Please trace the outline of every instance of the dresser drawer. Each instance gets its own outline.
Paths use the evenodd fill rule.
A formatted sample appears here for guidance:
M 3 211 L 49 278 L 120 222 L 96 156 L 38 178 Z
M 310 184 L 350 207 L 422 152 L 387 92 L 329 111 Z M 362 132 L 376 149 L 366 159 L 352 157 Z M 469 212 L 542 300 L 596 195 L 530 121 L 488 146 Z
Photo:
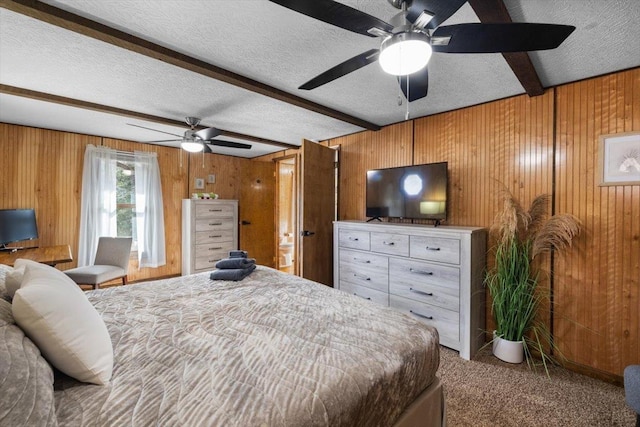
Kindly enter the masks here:
M 347 282 L 340 282 L 339 289 L 346 292 L 360 297 L 385 306 L 389 306 L 388 297 L 388 293 L 383 292 L 372 289 L 367 287 L 349 283 Z
M 387 275 L 388 269 L 388 264 L 389 260 L 387 256 L 373 254 L 369 252 L 363 252 L 345 249 L 339 249 L 339 261 L 340 265 L 347 265 L 351 266 L 355 269 L 365 269 L 373 274 Z
M 456 265 L 460 263 L 460 241 L 457 239 L 423 236 L 411 236 L 410 241 L 410 257 L 434 261 L 443 262 Z
M 449 347 L 458 348 L 460 336 L 459 317 L 458 312 L 454 312 L 443 308 L 390 294 L 389 299 L 390 307 L 409 314 L 413 317 L 427 324 L 435 327 L 438 331 L 441 344 Z
M 341 247 L 364 250 L 370 250 L 370 233 L 366 231 L 346 230 L 339 230 L 339 246 Z
M 388 271 L 387 264 L 385 261 L 384 265 L 364 264 L 351 264 L 341 263 L 339 267 L 339 279 L 340 283 L 346 282 L 371 288 L 379 291 L 388 293 Z
M 211 218 L 207 219 L 196 219 L 195 224 L 195 232 L 206 231 L 221 231 L 225 230 L 234 231 L 234 223 L 233 218 Z
M 235 212 L 235 205 L 230 203 L 210 203 L 212 204 L 204 203 L 200 203 L 195 205 L 195 218 L 206 218 L 229 217 L 233 217 Z
M 234 238 L 233 234 L 233 230 L 229 229 L 230 230 L 218 230 L 200 231 L 195 233 L 195 238 L 194 240 L 196 245 L 209 243 L 216 242 L 233 242 Z
M 209 248 L 204 249 L 200 250 L 200 245 L 196 247 L 196 253 L 194 262 L 196 270 L 209 269 L 211 270 L 215 269 L 215 264 L 220 260 L 228 257 L 229 249 L 227 248 L 222 250 Z
M 432 293 L 437 289 L 437 294 L 443 302 L 448 301 L 451 309 L 457 309 L 460 289 L 460 272 L 459 268 L 424 262 L 402 259 L 397 259 L 391 258 L 389 262 L 390 292 L 400 295 L 404 295 L 417 294 L 421 292 Z
M 371 251 L 393 255 L 404 256 L 409 256 L 409 236 L 401 234 L 379 233 L 371 232 Z

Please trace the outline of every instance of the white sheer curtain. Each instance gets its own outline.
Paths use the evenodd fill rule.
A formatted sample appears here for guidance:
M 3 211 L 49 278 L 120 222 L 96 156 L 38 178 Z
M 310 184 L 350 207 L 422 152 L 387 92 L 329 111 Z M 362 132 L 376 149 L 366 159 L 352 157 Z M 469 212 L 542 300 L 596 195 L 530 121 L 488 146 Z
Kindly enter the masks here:
M 136 151 L 134 154 L 135 168 L 136 216 L 139 267 L 158 267 L 166 264 L 164 228 L 164 214 L 160 175 L 156 153 L 145 153 Z
M 158 267 L 166 264 L 164 228 L 164 212 L 159 168 L 156 154 L 143 152 L 125 153 L 104 147 L 88 145 L 85 154 L 83 174 L 78 262 L 78 266 L 92 265 L 100 236 L 117 236 L 117 177 L 118 161 L 134 163 L 135 193 L 135 219 L 136 223 L 139 267 Z
M 114 150 L 88 145 L 85 151 L 83 170 L 81 204 L 79 245 L 78 254 L 78 266 L 84 266 L 93 264 L 99 236 L 113 236 L 117 235 L 116 206 L 116 188 L 117 154 Z

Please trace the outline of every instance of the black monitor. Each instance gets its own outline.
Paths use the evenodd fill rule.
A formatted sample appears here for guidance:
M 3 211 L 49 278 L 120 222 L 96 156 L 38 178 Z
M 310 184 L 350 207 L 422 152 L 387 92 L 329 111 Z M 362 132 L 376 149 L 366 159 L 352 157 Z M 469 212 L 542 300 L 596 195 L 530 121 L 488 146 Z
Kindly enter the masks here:
M 7 248 L 6 244 L 22 241 L 37 239 L 38 233 L 35 213 L 34 209 L 4 209 L 0 211 L 0 249 L 7 249 L 11 250 L 16 248 Z

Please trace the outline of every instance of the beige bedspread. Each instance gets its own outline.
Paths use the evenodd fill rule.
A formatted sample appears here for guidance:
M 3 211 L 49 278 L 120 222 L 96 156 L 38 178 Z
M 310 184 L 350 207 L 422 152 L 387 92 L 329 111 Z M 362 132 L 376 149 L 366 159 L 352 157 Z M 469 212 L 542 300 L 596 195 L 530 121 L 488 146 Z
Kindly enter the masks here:
M 67 378 L 57 378 L 55 396 L 59 425 L 140 426 L 377 426 L 392 425 L 403 410 L 434 379 L 439 360 L 437 331 L 402 314 L 336 290 L 265 267 L 260 267 L 242 282 L 210 281 L 207 273 L 154 282 L 89 292 L 88 297 L 104 318 L 113 341 L 115 361 L 112 383 L 105 387 L 82 384 Z

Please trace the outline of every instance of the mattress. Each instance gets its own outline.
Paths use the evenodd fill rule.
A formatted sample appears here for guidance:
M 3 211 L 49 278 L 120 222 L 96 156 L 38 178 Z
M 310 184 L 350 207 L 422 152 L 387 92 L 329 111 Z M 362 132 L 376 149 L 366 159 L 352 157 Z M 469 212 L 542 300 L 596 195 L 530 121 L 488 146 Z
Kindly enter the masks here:
M 58 424 L 64 426 L 160 425 L 201 426 L 391 426 L 417 396 L 435 380 L 439 361 L 438 335 L 436 330 L 403 314 L 337 290 L 260 265 L 250 276 L 239 282 L 211 281 L 207 273 L 88 292 L 87 296 L 104 319 L 112 339 L 114 350 L 114 372 L 109 386 L 83 384 L 57 373 L 54 392 Z

